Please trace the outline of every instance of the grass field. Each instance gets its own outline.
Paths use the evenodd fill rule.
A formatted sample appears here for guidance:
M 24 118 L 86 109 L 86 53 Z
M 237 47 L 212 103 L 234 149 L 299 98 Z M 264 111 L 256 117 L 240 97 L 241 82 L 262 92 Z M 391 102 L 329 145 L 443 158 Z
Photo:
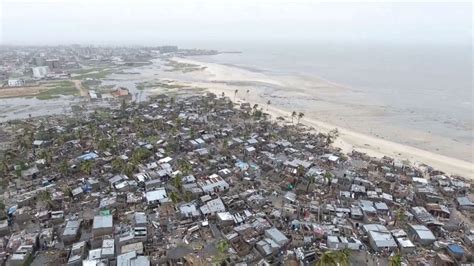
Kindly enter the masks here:
M 62 95 L 78 95 L 78 92 L 73 82 L 69 81 L 61 81 L 61 82 L 49 84 L 45 86 L 49 89 L 40 92 L 40 93 L 35 96 L 37 99 L 44 100 L 58 98 Z

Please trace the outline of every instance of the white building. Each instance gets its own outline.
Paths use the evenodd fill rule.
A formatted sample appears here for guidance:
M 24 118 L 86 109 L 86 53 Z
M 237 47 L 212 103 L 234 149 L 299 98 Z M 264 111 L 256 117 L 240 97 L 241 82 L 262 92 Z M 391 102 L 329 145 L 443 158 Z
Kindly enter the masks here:
M 33 67 L 32 69 L 34 79 L 35 78 L 43 78 L 50 72 L 48 66 L 41 66 L 37 67 Z
M 8 82 L 8 86 L 11 87 L 16 87 L 23 86 L 25 83 L 25 81 L 21 79 L 9 79 Z
M 158 188 L 155 190 L 146 192 L 146 200 L 148 204 L 164 203 L 169 201 L 165 188 L 161 187 L 162 188 Z
M 229 188 L 229 184 L 226 181 L 216 174 L 213 174 L 207 179 L 199 181 L 198 184 L 202 189 L 205 193 L 221 191 L 223 191 Z

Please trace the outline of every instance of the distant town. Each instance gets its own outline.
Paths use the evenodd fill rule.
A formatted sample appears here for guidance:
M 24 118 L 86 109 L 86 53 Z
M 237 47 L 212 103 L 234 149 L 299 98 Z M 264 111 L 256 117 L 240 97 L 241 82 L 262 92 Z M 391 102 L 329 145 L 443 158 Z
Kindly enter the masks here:
M 157 83 L 141 82 L 134 88 L 106 83 L 108 75 L 137 75 L 132 69 L 150 64 L 153 59 L 163 60 L 163 71 L 194 72 L 201 67 L 174 61 L 172 57 L 219 54 L 215 50 L 181 49 L 175 46 L 143 47 L 109 47 L 73 45 L 50 47 L 2 47 L 0 54 L 0 99 L 36 99 L 47 105 L 49 101 L 64 101 L 77 98 L 64 113 L 48 114 L 31 113 L 20 119 L 7 117 L 0 125 L 0 206 L 0 260 L 7 265 L 253 265 L 472 265 L 474 240 L 472 180 L 442 172 L 429 166 L 416 166 L 387 157 L 375 158 L 356 151 L 346 154 L 332 145 L 339 136 L 338 129 L 324 134 L 299 122 L 304 112 L 294 112 L 291 117 L 271 117 L 266 110 L 272 102 L 264 106 L 243 101 L 234 101 L 235 95 L 217 94 L 184 87 L 171 81 Z M 162 93 L 139 95 L 149 87 L 163 88 Z
M 25 47 L 3 46 L 0 55 L 0 79 L 1 85 L 0 98 L 29 97 L 45 100 L 74 95 L 84 97 L 92 100 L 103 99 L 108 100 L 115 97 L 130 96 L 127 88 L 112 86 L 100 86 L 102 79 L 113 73 L 134 74 L 124 71 L 129 68 L 151 64 L 150 60 L 156 58 L 169 58 L 171 56 L 208 55 L 218 54 L 215 50 L 180 49 L 176 46 L 142 47 L 103 47 L 71 45 L 73 46 L 41 47 Z M 170 61 L 170 67 L 181 68 L 190 67 Z

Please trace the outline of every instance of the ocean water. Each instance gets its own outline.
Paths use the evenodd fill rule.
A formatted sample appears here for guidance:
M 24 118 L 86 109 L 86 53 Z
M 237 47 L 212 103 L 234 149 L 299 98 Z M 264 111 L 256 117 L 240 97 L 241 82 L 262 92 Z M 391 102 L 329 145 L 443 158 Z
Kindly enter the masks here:
M 472 148 L 474 137 L 474 117 L 472 75 L 472 44 L 441 45 L 427 44 L 367 44 L 307 43 L 303 44 L 279 43 L 267 43 L 265 44 L 237 44 L 219 46 L 219 50 L 238 50 L 243 53 L 226 53 L 213 56 L 195 57 L 198 60 L 241 67 L 251 71 L 263 72 L 270 76 L 284 76 L 291 75 L 307 77 L 319 77 L 346 87 L 362 96 L 357 99 L 361 104 L 375 104 L 384 107 L 387 112 L 386 122 L 447 138 L 455 142 L 465 144 L 463 147 Z M 473 157 L 460 159 L 473 161 Z

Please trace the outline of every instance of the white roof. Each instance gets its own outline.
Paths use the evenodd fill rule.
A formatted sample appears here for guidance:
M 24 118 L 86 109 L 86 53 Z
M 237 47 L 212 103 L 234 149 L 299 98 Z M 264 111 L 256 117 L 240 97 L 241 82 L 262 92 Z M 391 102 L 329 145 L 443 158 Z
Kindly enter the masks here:
M 201 206 L 200 208 L 202 213 L 205 214 L 210 214 L 220 212 L 224 212 L 226 209 L 224 204 L 220 198 L 216 198 L 207 202 L 206 205 Z
M 113 227 L 113 219 L 112 215 L 98 215 L 100 216 L 95 216 L 93 222 L 93 227 L 94 229 L 99 228 L 109 228 Z
M 221 212 L 217 213 L 218 218 L 223 221 L 233 221 L 233 217 L 231 213 L 229 212 Z
M 155 201 L 161 201 L 159 202 L 167 201 L 167 194 L 165 188 L 159 188 L 157 189 L 152 191 L 146 192 L 146 199 L 148 203 Z

